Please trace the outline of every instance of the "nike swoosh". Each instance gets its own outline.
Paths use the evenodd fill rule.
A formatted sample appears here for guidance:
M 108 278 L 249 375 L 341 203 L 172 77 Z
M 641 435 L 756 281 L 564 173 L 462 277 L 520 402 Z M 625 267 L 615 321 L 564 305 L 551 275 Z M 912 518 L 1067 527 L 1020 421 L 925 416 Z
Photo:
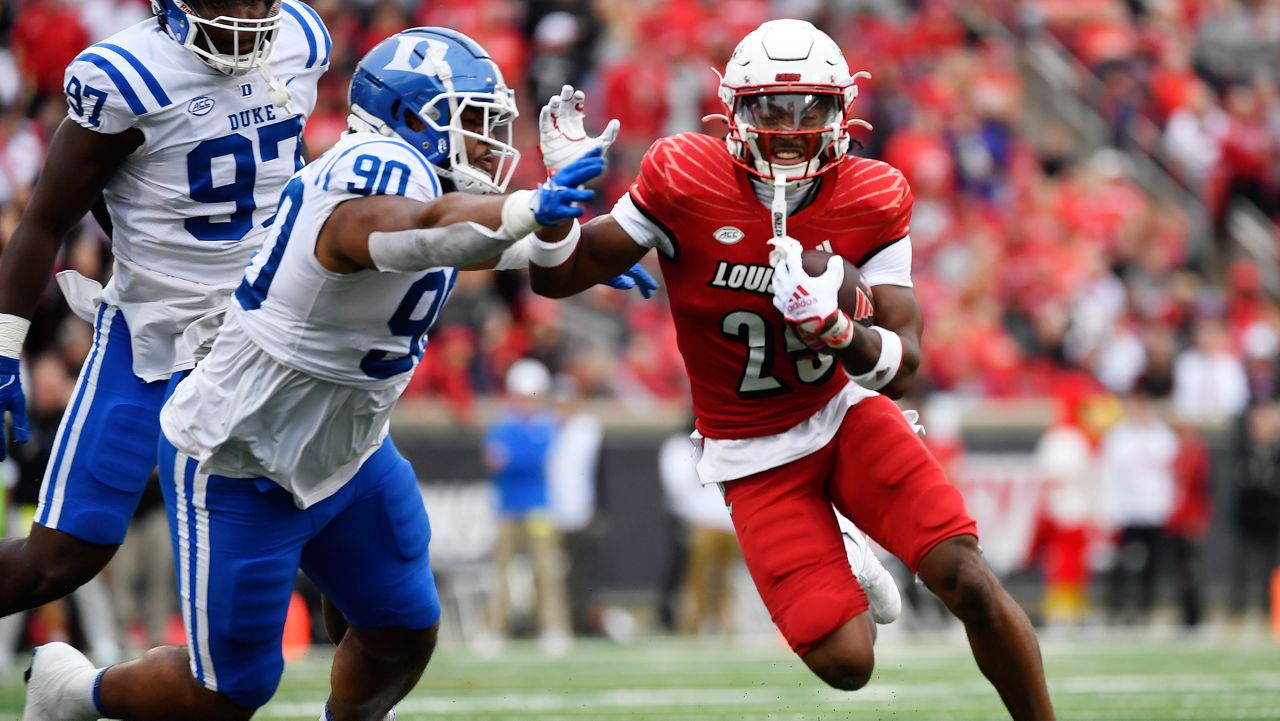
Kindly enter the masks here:
M 6 382 L 0 385 L 0 391 L 12 384 L 16 381 L 16 377 L 10 377 Z

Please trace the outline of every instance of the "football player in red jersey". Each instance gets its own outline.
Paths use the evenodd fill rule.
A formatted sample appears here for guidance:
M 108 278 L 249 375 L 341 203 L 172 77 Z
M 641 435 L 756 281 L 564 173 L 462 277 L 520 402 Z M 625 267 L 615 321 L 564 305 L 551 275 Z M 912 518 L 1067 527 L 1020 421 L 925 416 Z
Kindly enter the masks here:
M 873 626 L 867 617 L 868 599 L 851 575 L 833 506 L 917 573 L 965 625 L 975 658 L 1015 720 L 1054 718 L 1034 629 L 982 558 L 974 526 L 961 497 L 893 402 L 911 385 L 920 360 L 921 312 L 912 291 L 908 224 L 913 196 L 901 172 L 885 163 L 846 155 L 857 83 L 835 42 L 806 21 L 780 20 L 765 23 L 738 44 L 718 90 L 730 129 L 723 141 L 692 132 L 656 140 L 644 158 L 639 176 L 609 214 L 574 229 L 560 242 L 540 242 L 531 255 L 533 289 L 551 298 L 572 295 L 631 266 L 651 249 L 658 250 L 704 447 L 697 467 L 703 483 L 720 482 L 749 569 L 773 619 L 791 646 L 816 675 L 836 688 L 855 690 L 867 683 L 873 668 Z M 845 266 L 836 258 L 818 278 L 800 268 L 800 249 L 822 248 L 854 262 L 874 291 L 874 326 L 865 328 L 847 317 L 836 302 Z M 772 225 L 770 211 L 778 178 L 786 206 Z M 543 146 L 564 145 L 566 134 L 544 133 Z M 575 133 L 585 150 L 593 139 Z

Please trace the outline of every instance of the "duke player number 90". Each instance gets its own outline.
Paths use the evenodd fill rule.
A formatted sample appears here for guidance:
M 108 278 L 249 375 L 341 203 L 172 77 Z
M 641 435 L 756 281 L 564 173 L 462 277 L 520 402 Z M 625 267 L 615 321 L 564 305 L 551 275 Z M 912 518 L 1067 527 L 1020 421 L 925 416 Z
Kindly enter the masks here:
M 385 379 L 411 370 L 425 351 L 425 335 L 432 326 L 452 289 L 457 276 L 443 269 L 436 269 L 426 273 L 410 287 L 387 323 L 391 335 L 408 337 L 407 352 L 403 355 L 393 355 L 381 350 L 370 350 L 361 361 L 360 369 L 371 378 Z M 241 307 L 248 311 L 259 309 L 266 299 L 285 252 L 303 203 L 306 183 L 296 176 L 286 186 L 277 209 L 280 227 L 268 257 L 251 284 L 247 277 L 243 279 L 234 294 Z M 366 196 L 376 189 L 378 194 L 385 194 L 389 188 L 395 188 L 392 194 L 402 196 L 406 192 L 410 173 L 408 166 L 396 161 L 383 161 L 375 156 L 366 154 L 356 157 L 354 173 L 364 180 L 363 185 L 349 184 L 348 191 Z M 420 317 L 414 317 L 427 293 L 432 294 L 426 310 Z

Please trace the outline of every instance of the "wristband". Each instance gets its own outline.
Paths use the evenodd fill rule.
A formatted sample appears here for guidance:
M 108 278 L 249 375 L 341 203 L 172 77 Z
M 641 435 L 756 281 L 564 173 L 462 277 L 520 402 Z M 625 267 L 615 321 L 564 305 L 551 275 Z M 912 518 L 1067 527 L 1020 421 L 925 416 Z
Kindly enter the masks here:
M 827 347 L 834 349 L 842 349 L 847 347 L 851 344 L 854 334 L 854 325 L 848 315 L 842 311 L 837 310 L 837 318 L 832 327 L 818 336 Z
M 530 207 L 535 192 L 531 190 L 519 190 L 509 195 L 503 205 L 501 211 L 502 226 L 499 231 L 505 234 L 509 240 L 517 240 L 536 231 L 541 227 L 535 218 L 534 210 Z
M 20 357 L 22 348 L 31 323 L 28 319 L 13 315 L 0 313 L 0 355 L 15 358 Z
M 860 375 L 846 374 L 857 384 L 869 390 L 877 391 L 892 382 L 900 369 L 903 352 L 903 347 L 901 339 L 896 333 L 879 326 L 871 326 L 871 330 L 877 332 L 881 338 L 881 351 L 874 367 L 869 371 Z
M 564 239 L 554 242 L 547 242 L 535 236 L 531 239 L 529 258 L 529 264 L 547 268 L 553 268 L 562 264 L 572 256 L 576 249 L 580 238 L 581 230 L 579 223 L 575 220 L 572 224 L 570 230 Z

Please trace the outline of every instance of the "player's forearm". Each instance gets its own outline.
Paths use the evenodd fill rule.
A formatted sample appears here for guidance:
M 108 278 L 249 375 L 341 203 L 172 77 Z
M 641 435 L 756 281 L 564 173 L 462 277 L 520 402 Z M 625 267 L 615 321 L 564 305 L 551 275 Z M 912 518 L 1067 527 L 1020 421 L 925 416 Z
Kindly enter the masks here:
M 531 287 L 536 294 L 551 298 L 563 298 L 572 296 L 626 271 L 641 259 L 648 250 L 633 242 L 609 215 L 596 218 L 580 227 L 579 234 L 574 234 L 556 243 L 572 243 L 573 248 L 557 250 L 553 248 L 549 251 L 545 238 L 554 236 L 542 234 L 543 252 L 534 251 L 530 258 L 530 275 Z
M 0 314 L 11 314 L 30 319 L 49 281 L 64 234 L 47 227 L 40 227 L 24 218 L 0 256 Z
M 546 267 L 532 261 L 529 265 L 530 287 L 537 294 L 549 298 L 558 299 L 573 296 L 594 285 L 596 281 L 590 281 L 585 273 L 580 273 L 578 266 L 579 256 L 585 252 L 580 246 L 566 261 L 553 267 Z M 612 276 L 602 276 L 603 279 Z
M 448 193 L 426 204 L 417 218 L 417 228 L 438 228 L 468 222 L 474 222 L 492 229 L 498 229 L 502 223 L 502 209 L 507 196 L 492 195 L 486 196 L 461 193 Z
M 852 340 L 848 346 L 833 351 L 847 373 L 851 376 L 857 377 L 872 373 L 876 369 L 884 351 L 884 345 L 881 333 L 854 323 Z M 918 339 L 909 333 L 897 332 L 902 347 L 900 360 L 893 378 L 878 390 L 881 394 L 894 399 L 902 397 L 913 385 L 920 358 Z

